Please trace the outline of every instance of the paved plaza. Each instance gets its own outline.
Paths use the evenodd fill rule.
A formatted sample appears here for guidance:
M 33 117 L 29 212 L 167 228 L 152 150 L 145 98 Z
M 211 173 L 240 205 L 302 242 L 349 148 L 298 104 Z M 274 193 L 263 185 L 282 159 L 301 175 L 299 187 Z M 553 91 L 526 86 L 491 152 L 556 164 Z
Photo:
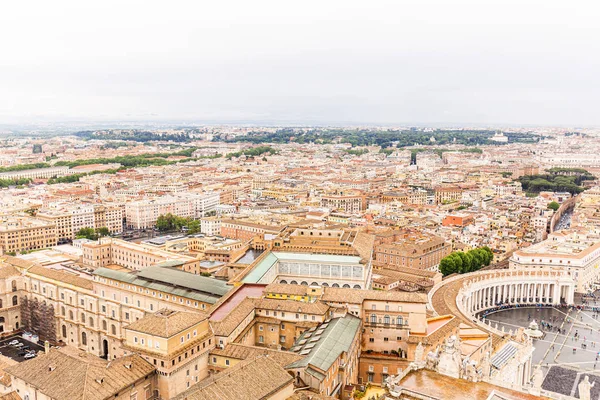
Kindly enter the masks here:
M 515 330 L 521 327 L 527 328 L 532 320 L 536 320 L 545 334 L 543 338 L 534 340 L 533 366 L 541 365 L 546 372 L 552 365 L 571 366 L 583 370 L 600 374 L 600 322 L 599 315 L 591 311 L 582 311 L 560 307 L 538 308 L 532 306 L 498 311 L 487 315 L 486 319 L 493 323 L 498 321 L 498 328 L 504 327 L 506 331 Z M 552 329 L 542 327 L 541 321 L 552 324 Z M 560 334 L 555 328 L 561 329 Z

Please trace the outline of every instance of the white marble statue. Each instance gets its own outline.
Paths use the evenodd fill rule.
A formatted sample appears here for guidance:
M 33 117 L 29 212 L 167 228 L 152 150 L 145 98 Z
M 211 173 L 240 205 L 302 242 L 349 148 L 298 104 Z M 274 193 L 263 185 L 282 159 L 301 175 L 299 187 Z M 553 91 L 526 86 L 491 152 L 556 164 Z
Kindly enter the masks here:
M 541 388 L 544 379 L 544 375 L 542 370 L 539 366 L 534 373 L 533 380 L 532 385 L 533 383 L 534 388 L 538 388 L 537 389 Z
M 459 348 L 460 342 L 458 344 L 456 336 L 452 336 L 447 339 L 444 347 L 439 356 L 438 371 L 439 373 L 459 379 L 461 375 L 461 353 Z
M 591 400 L 591 389 L 595 384 L 595 382 L 594 382 L 590 384 L 588 375 L 585 375 L 584 379 L 578 384 L 579 398 L 581 400 Z
M 418 364 L 419 363 L 423 360 L 424 350 L 424 348 L 421 342 L 420 341 L 416 348 L 415 353 L 414 362 Z

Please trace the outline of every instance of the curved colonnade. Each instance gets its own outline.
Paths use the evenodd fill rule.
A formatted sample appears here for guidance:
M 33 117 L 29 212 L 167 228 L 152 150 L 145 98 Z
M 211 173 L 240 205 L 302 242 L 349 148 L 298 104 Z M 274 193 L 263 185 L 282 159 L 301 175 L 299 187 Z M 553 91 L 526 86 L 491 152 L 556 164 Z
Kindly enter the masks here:
M 519 306 L 541 304 L 573 304 L 575 284 L 571 276 L 561 271 L 547 271 L 530 269 L 524 270 L 503 270 L 481 271 L 457 276 L 445 280 L 435 285 L 428 295 L 428 306 L 439 315 L 452 314 L 462 319 L 470 325 L 475 324 L 493 334 L 504 336 L 505 332 L 491 327 L 478 320 L 476 314 L 500 305 Z

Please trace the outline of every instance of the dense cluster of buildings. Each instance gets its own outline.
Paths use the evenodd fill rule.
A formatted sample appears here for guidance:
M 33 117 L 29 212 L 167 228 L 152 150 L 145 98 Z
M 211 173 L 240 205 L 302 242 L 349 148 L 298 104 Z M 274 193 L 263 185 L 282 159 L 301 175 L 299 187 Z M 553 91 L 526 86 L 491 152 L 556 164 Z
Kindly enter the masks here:
M 250 145 L 197 142 L 190 161 L 83 175 L 77 182 L 48 184 L 48 179 L 77 173 L 68 168 L 31 175 L 31 184 L 0 189 L 0 333 L 4 338 L 36 337 L 45 347 L 30 361 L 0 354 L 0 399 L 223 399 L 323 400 L 348 399 L 372 386 L 382 388 L 390 398 L 422 399 L 435 398 L 415 389 L 402 391 L 402 383 L 411 377 L 439 376 L 444 385 L 481 384 L 482 395 L 496 393 L 499 398 L 532 399 L 532 343 L 521 328 L 506 333 L 477 319 L 480 313 L 499 304 L 572 303 L 575 294 L 595 290 L 600 282 L 600 189 L 590 181 L 588 190 L 576 197 L 560 192 L 525 193 L 516 178 L 564 165 L 549 155 L 560 145 L 564 153 L 582 152 L 580 136 L 551 135 L 535 146 L 511 144 L 502 133 L 491 139 L 503 145 L 482 147 L 482 152 L 464 152 L 463 146 L 451 145 L 426 151 L 394 150 L 390 152 L 367 147 L 357 155 L 346 152 L 346 144 L 277 144 L 277 154 L 242 155 Z M 100 141 L 64 137 L 49 139 L 42 148 L 57 160 L 68 161 L 166 150 L 162 143 L 114 149 Z M 440 271 L 440 261 L 452 253 L 484 246 L 495 253 L 491 266 L 481 271 L 444 277 Z M 43 162 L 45 158 L 25 152 L 32 143 L 22 139 L 0 157 L 0 164 Z M 157 220 L 169 213 L 197 225 L 158 231 Z M 80 238 L 81 230 L 103 231 L 99 238 Z M 581 154 L 582 165 L 593 167 Z M 237 152 L 238 157 L 215 157 Z M 557 201 L 556 211 L 547 205 Z

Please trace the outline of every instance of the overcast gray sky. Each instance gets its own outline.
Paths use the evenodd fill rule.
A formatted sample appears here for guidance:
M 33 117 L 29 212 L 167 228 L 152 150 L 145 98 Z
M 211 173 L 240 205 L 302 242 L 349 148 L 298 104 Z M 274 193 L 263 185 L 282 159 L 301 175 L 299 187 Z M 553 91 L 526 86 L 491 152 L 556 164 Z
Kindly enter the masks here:
M 43 1 L 5 1 L 0 8 L 0 122 L 23 121 L 36 117 L 55 119 L 177 119 L 188 120 L 329 123 L 439 123 L 600 125 L 600 40 L 599 5 L 594 1 L 517 0 L 313 1 L 222 1 L 47 0 Z

